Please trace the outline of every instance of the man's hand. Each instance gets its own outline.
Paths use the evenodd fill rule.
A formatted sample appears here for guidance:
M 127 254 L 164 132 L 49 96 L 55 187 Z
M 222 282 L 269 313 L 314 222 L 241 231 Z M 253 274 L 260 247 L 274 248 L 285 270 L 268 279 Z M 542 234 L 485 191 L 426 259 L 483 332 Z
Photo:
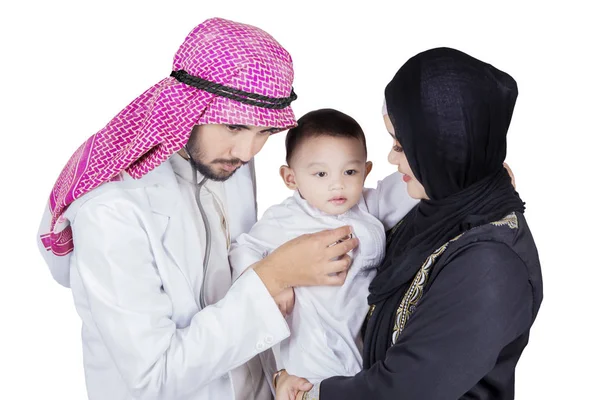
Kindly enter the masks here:
M 339 286 L 344 283 L 347 271 L 351 263 L 351 258 L 347 253 L 359 244 L 356 238 L 345 239 L 353 233 L 348 225 L 337 229 L 327 230 L 312 234 L 306 234 L 285 243 L 262 260 L 252 266 L 273 297 L 277 295 L 286 288 L 297 286 L 317 286 L 324 285 Z
M 278 379 L 277 378 L 276 393 L 275 400 L 297 400 L 297 397 L 301 399 L 302 393 L 311 389 L 313 385 L 308 381 L 306 379 L 291 375 L 287 374 L 287 371 L 282 371 Z

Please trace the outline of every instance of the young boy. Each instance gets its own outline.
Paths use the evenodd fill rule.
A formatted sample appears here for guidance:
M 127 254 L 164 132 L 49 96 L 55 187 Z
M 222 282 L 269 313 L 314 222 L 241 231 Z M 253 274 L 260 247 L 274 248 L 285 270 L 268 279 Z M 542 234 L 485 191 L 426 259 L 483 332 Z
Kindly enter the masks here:
M 351 254 L 352 263 L 344 284 L 340 287 L 295 287 L 295 304 L 288 318 L 291 336 L 279 345 L 278 368 L 285 368 L 288 373 L 316 382 L 331 376 L 355 375 L 362 367 L 360 329 L 369 308 L 367 302 L 368 286 L 384 256 L 385 246 L 385 231 L 394 226 L 417 202 L 407 195 L 405 184 L 399 173 L 392 174 L 379 183 L 377 189 L 364 189 L 364 182 L 373 164 L 368 162 L 365 136 L 359 124 L 351 117 L 333 109 L 323 109 L 310 112 L 298 120 L 298 126 L 290 130 L 286 138 L 287 164 L 279 169 L 285 185 L 295 193 L 282 203 L 269 208 L 249 233 L 240 235 L 231 248 L 229 256 L 234 280 L 247 268 L 287 241 L 300 235 L 350 225 L 360 244 Z M 286 307 L 285 298 L 275 298 L 283 313 Z

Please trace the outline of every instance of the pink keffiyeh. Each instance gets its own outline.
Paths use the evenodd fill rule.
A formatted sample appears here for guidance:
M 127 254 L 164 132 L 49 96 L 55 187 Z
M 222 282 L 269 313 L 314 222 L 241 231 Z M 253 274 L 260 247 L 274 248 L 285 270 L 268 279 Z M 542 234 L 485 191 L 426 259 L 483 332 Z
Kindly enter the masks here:
M 101 130 L 80 146 L 63 169 L 51 193 L 49 201 L 50 222 L 45 233 L 40 236 L 41 242 L 46 251 L 62 258 L 73 250 L 72 233 L 67 221 L 62 216 L 67 207 L 78 198 L 106 182 L 120 179 L 123 172 L 138 179 L 162 163 L 186 144 L 193 126 L 199 124 L 235 124 L 272 127 L 287 129 L 297 124 L 289 103 L 296 97 L 292 90 L 293 72 L 292 61 L 288 52 L 267 33 L 255 27 L 222 19 L 214 18 L 203 22 L 190 32 L 174 57 L 173 74 L 159 82 L 129 104 Z

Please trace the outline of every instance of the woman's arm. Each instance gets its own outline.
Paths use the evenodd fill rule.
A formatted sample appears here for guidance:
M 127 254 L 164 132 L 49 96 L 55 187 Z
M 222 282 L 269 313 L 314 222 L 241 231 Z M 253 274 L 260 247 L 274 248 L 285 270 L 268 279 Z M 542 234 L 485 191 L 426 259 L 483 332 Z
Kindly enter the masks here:
M 458 399 L 477 384 L 494 367 L 503 348 L 527 330 L 530 325 L 532 316 L 532 293 L 525 264 L 507 245 L 496 242 L 479 242 L 465 247 L 448 262 L 427 291 L 407 324 L 396 345 L 390 348 L 384 360 L 352 377 L 335 377 L 322 381 L 319 388 L 321 400 L 342 399 L 348 400 L 369 398 L 375 399 Z

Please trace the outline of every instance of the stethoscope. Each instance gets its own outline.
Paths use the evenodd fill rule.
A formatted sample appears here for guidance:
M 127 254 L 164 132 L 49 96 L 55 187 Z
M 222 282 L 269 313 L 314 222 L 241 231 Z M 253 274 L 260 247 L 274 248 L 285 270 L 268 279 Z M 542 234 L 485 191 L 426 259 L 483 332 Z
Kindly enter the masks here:
M 193 178 L 193 183 L 195 187 L 195 199 L 199 210 L 201 214 L 205 229 L 206 237 L 206 245 L 203 263 L 203 269 L 202 284 L 200 290 L 199 300 L 201 309 L 206 308 L 206 303 L 204 297 L 206 281 L 206 275 L 210 258 L 211 244 L 211 232 L 208 218 L 204 209 L 201 204 L 200 197 L 200 192 L 202 187 L 206 182 L 208 178 L 204 177 L 199 183 L 197 177 L 198 172 L 197 171 L 196 164 L 191 155 L 186 145 L 183 149 L 188 157 L 189 163 L 192 169 Z

